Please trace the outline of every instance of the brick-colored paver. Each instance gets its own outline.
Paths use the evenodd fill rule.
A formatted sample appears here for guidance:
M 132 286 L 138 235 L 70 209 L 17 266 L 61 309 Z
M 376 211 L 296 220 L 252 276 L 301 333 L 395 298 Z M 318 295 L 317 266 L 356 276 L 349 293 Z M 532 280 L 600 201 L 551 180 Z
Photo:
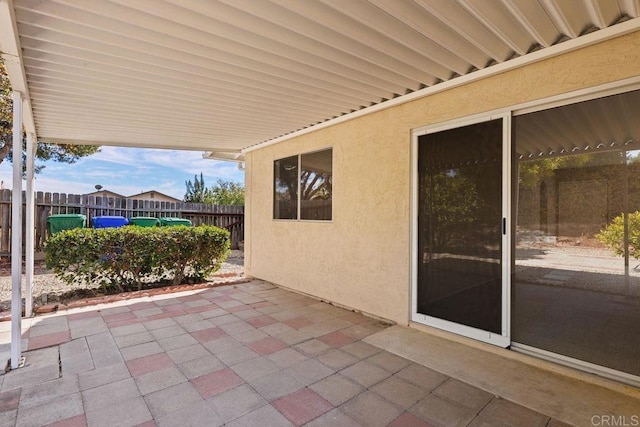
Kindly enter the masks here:
M 59 421 L 48 425 L 47 427 L 86 427 L 87 425 L 86 414 L 81 414 L 76 416 Z
M 256 328 L 260 328 L 271 325 L 272 324 L 277 323 L 277 321 L 271 317 L 267 315 L 260 315 L 262 316 L 251 318 L 253 319 L 248 319 L 247 322 Z
M 165 353 L 159 353 L 128 361 L 127 360 L 126 364 L 132 376 L 137 377 L 153 371 L 159 370 L 173 366 L 173 362 L 169 356 Z
M 333 408 L 332 404 L 310 389 L 305 388 L 276 400 L 273 404 L 284 416 L 296 426 L 300 426 L 327 412 Z
M 281 341 L 276 338 L 272 337 L 268 337 L 257 341 L 253 342 L 247 345 L 253 351 L 260 355 L 266 355 L 271 354 L 289 347 Z
M 209 398 L 241 384 L 245 381 L 229 368 L 225 368 L 200 377 L 194 378 L 191 382 L 199 393 L 201 394 L 203 398 Z
M 200 425 L 239 427 L 261 425 L 269 426 L 348 427 L 365 426 L 422 427 L 430 425 L 558 425 L 562 423 L 366 343 L 360 340 L 386 326 L 376 320 L 258 281 L 243 284 L 166 294 L 78 309 L 23 321 L 27 366 L 0 376 L 0 425 L 110 426 L 116 424 L 149 427 Z M 7 346 L 11 336 L 7 329 L 0 330 L 0 346 Z
M 54 345 L 65 343 L 71 339 L 71 335 L 69 330 L 58 332 L 38 336 L 29 338 L 29 342 L 28 346 L 29 350 L 35 350 L 41 348 L 50 347 Z
M 18 408 L 19 400 L 20 402 L 21 389 L 17 389 L 8 391 L 0 393 L 0 412 L 10 411 Z
M 317 338 L 321 341 L 335 348 L 339 348 L 357 341 L 356 339 L 338 331 L 336 331 Z
M 433 425 L 421 419 L 410 413 L 406 412 L 391 422 L 387 427 L 431 427 Z
M 223 337 L 228 334 L 218 327 L 211 327 L 213 328 L 208 328 L 192 332 L 191 334 L 197 341 L 201 343 L 206 342 Z

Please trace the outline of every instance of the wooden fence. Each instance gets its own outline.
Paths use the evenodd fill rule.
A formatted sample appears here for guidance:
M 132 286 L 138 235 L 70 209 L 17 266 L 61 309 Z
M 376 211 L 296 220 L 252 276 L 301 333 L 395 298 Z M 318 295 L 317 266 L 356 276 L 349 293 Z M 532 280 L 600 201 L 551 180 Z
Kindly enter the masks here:
M 238 243 L 244 239 L 244 206 L 227 206 L 193 203 L 127 199 L 58 193 L 50 193 L 36 192 L 35 197 L 35 245 L 36 251 L 41 251 L 44 243 L 48 236 L 47 218 L 51 215 L 58 214 L 82 214 L 87 216 L 87 226 L 91 226 L 91 218 L 98 216 L 122 216 L 129 218 L 138 216 L 153 217 L 178 217 L 191 220 L 194 226 L 205 224 L 228 229 L 231 233 L 231 240 L 232 248 L 238 248 Z M 5 189 L 0 191 L 0 255 L 10 254 L 11 238 L 11 213 L 12 197 L 11 190 Z M 23 213 L 25 207 L 25 192 L 22 193 Z M 25 226 L 23 214 L 23 232 Z

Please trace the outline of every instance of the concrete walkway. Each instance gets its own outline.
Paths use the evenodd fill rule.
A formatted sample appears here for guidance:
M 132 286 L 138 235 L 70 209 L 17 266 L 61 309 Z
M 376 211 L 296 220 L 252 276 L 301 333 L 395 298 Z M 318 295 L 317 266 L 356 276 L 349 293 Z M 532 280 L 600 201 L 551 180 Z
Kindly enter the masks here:
M 364 342 L 365 338 L 388 327 L 367 317 L 255 280 L 245 284 L 136 299 L 25 320 L 23 339 L 27 366 L 0 376 L 0 426 L 155 426 L 349 426 L 561 426 L 560 422 Z M 0 339 L 7 343 L 9 323 L 0 324 Z

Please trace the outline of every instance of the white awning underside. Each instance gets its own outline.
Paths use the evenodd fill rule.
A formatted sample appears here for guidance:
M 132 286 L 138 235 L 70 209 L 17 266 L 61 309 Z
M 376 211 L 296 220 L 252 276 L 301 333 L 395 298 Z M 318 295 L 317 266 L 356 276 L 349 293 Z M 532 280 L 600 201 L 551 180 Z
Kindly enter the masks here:
M 234 152 L 244 148 L 524 55 L 632 19 L 638 23 L 640 0 L 256 0 L 0 0 L 0 12 L 14 20 L 17 35 L 10 28 L 0 29 L 0 45 L 6 61 L 17 60 L 22 64 L 38 139 L 42 141 Z M 11 56 L 11 34 L 17 41 L 22 57 Z

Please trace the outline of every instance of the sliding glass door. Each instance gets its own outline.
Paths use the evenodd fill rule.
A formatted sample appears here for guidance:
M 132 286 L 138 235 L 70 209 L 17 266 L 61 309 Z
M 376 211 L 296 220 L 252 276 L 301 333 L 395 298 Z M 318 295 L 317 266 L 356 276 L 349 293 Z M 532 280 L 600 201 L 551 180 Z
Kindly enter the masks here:
M 507 297 L 506 252 L 508 239 L 505 191 L 508 184 L 504 154 L 510 152 L 505 147 L 508 141 L 509 117 L 500 117 L 471 123 L 453 128 L 428 130 L 416 136 L 417 182 L 415 200 L 417 209 L 414 284 L 414 320 L 486 341 L 508 346 Z
M 640 383 L 640 212 L 640 89 L 557 107 L 477 119 L 418 129 L 413 132 L 413 173 L 412 320 L 497 345 L 508 346 L 635 384 Z
M 521 115 L 514 116 L 514 186 L 517 190 L 514 261 L 512 337 L 515 345 L 612 369 L 640 377 L 640 206 L 640 90 L 626 93 Z

